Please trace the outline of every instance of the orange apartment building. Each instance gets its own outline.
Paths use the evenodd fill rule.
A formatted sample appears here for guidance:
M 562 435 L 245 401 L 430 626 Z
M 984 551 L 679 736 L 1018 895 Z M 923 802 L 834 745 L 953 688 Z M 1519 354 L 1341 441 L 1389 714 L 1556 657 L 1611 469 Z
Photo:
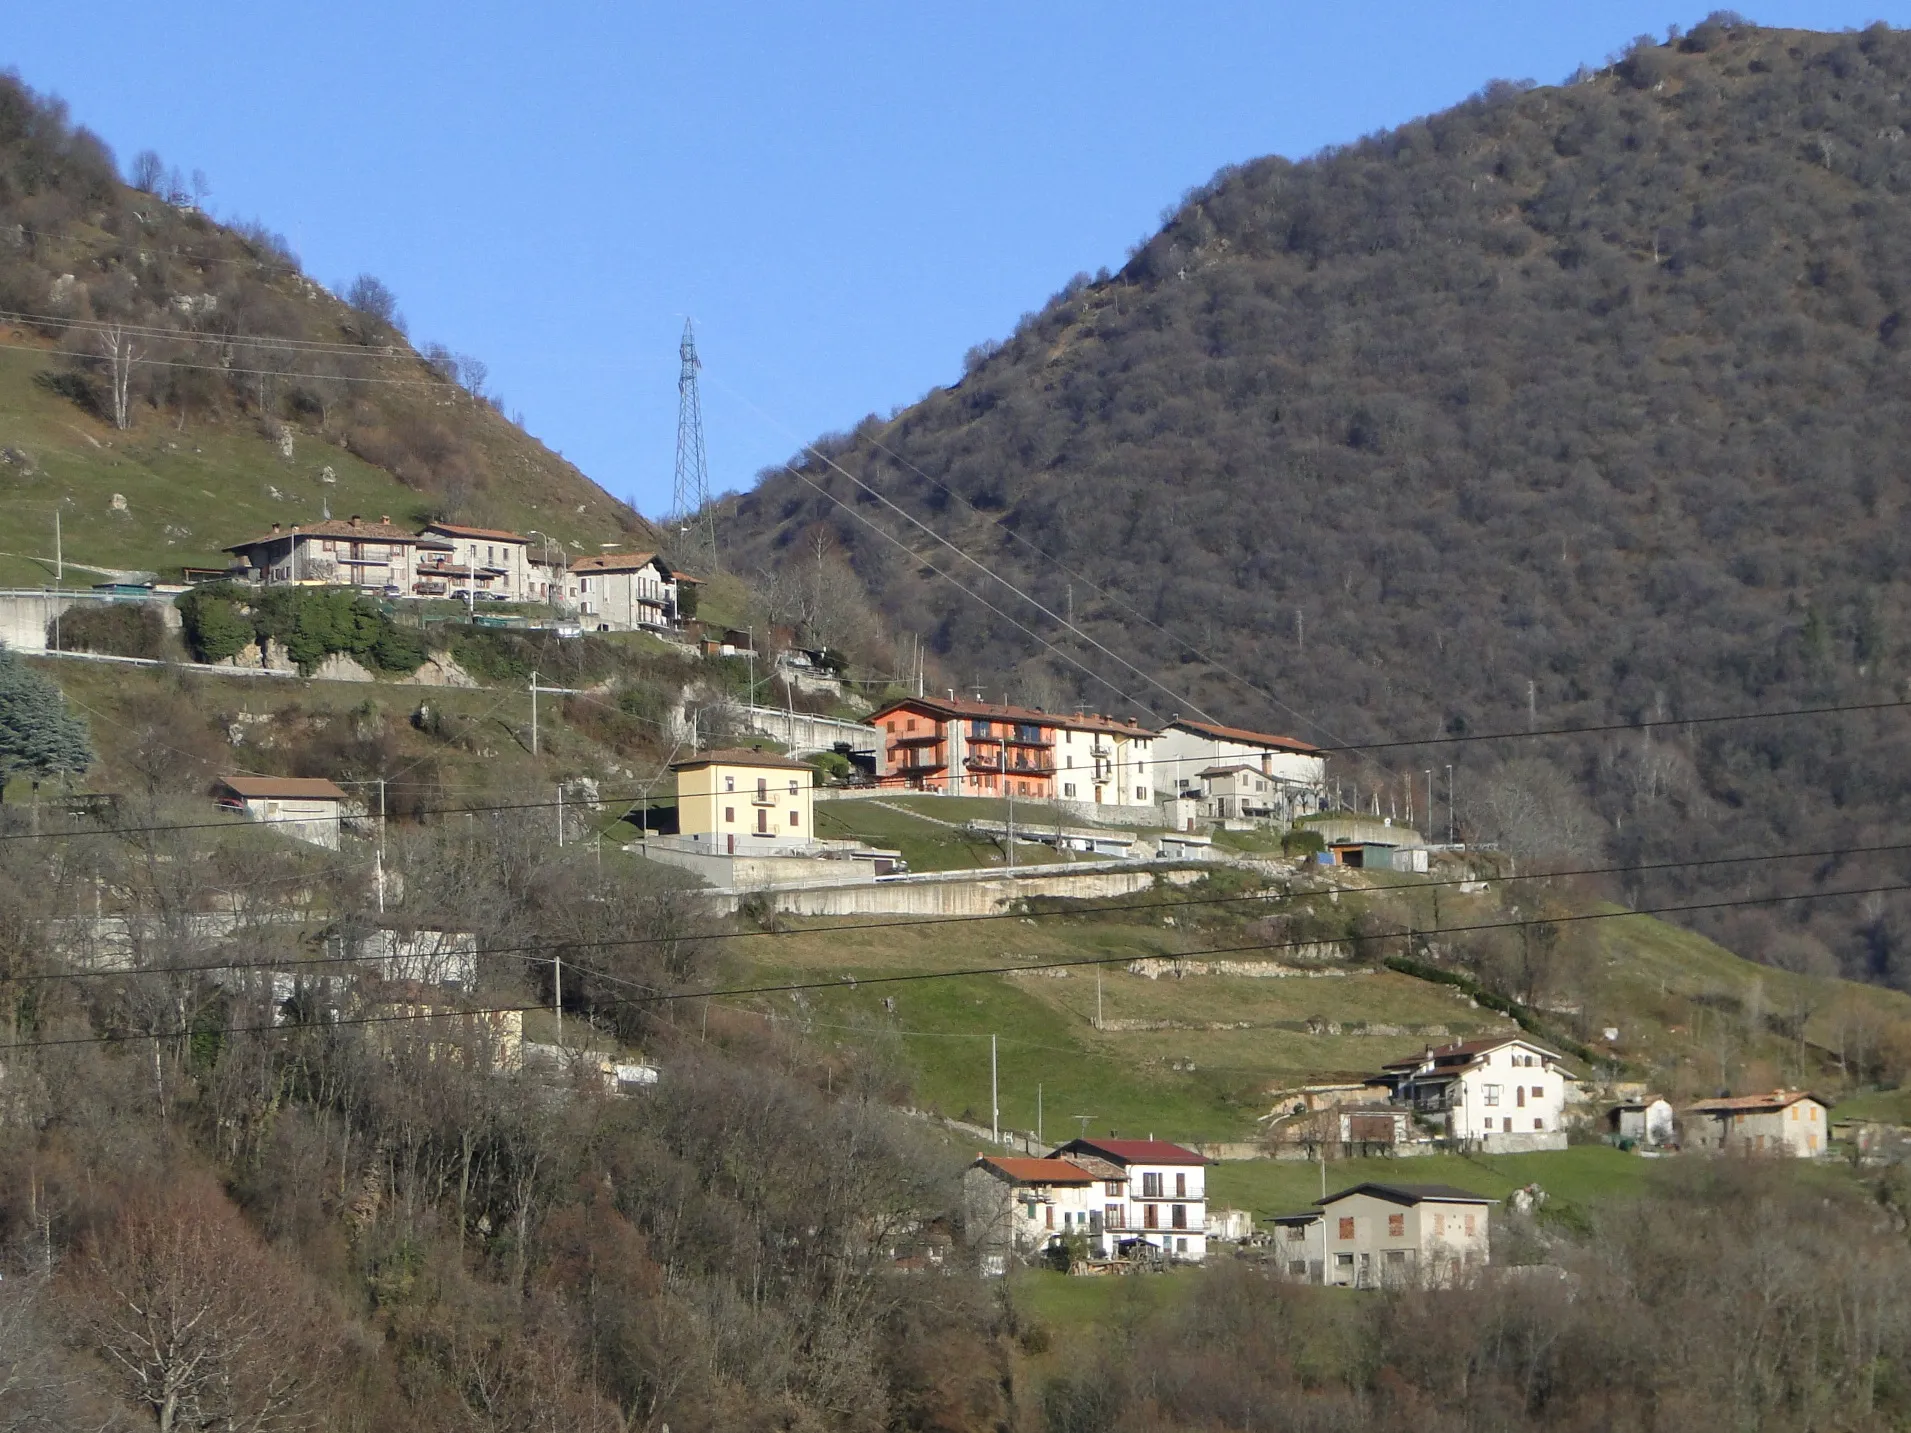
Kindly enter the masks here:
M 877 778 L 879 786 L 952 795 L 1025 797 L 1116 804 L 1150 801 L 1147 750 L 1158 733 L 1111 717 L 1080 713 L 1068 715 L 972 699 L 923 697 L 899 698 L 866 719 L 882 733 Z

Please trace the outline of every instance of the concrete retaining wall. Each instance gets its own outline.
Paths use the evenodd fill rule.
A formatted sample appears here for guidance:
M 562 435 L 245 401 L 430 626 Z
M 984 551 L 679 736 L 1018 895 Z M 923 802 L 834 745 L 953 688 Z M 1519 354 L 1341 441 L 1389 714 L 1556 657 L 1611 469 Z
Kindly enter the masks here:
M 169 630 L 178 631 L 181 625 L 179 614 L 170 597 L 131 597 L 81 591 L 56 591 L 49 589 L 0 589 L 0 643 L 17 652 L 38 653 L 48 650 L 47 630 L 56 615 L 81 607 L 118 602 L 152 606 L 160 611 L 162 621 Z

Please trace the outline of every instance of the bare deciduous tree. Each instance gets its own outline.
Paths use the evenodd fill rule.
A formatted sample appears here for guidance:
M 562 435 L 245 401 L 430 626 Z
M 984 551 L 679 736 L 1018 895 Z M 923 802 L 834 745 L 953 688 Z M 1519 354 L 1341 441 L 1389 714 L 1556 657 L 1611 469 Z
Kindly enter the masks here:
M 67 1286 L 69 1302 L 85 1335 L 116 1374 L 127 1395 L 150 1411 L 160 1431 L 218 1429 L 231 1433 L 270 1433 L 310 1426 L 315 1420 L 315 1395 L 337 1346 L 319 1303 L 244 1224 L 215 1187 L 190 1179 L 172 1190 L 138 1196 L 94 1240 Z

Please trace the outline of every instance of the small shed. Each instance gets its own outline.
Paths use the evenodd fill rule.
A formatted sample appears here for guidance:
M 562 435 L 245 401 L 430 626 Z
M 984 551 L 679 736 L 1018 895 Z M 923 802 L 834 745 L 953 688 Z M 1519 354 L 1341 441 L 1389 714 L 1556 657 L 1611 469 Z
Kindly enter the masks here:
M 1652 1147 L 1671 1144 L 1676 1140 L 1676 1120 L 1672 1105 L 1663 1098 L 1653 1094 L 1638 1099 L 1623 1101 L 1609 1108 L 1606 1115 L 1607 1133 L 1616 1140 L 1628 1140 L 1638 1145 Z
M 318 778 L 289 778 L 231 775 L 220 778 L 214 794 L 220 808 L 261 823 L 285 825 L 287 835 L 331 850 L 340 848 L 340 816 L 348 797 L 342 789 L 329 780 Z

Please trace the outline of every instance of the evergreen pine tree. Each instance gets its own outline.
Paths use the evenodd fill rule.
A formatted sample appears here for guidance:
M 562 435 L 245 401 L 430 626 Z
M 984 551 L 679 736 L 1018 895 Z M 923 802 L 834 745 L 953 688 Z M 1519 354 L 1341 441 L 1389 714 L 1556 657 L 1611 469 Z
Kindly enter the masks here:
M 85 723 L 67 712 L 56 684 L 23 664 L 15 654 L 0 647 L 0 787 L 16 773 L 28 773 L 36 782 L 57 773 L 80 773 L 92 764 L 93 757 Z

